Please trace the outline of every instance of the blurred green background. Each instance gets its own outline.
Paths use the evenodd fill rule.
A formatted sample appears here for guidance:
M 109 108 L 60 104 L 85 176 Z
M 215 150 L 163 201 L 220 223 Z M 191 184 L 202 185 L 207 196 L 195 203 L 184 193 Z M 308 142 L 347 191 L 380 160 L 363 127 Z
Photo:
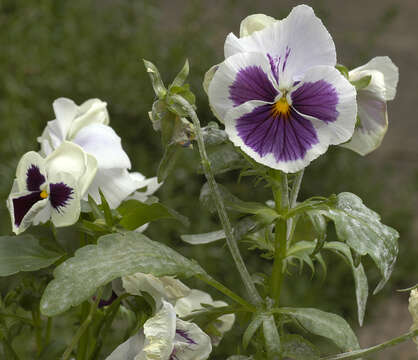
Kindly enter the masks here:
M 120 135 L 136 170 L 150 177 L 155 175 L 161 153 L 159 134 L 154 133 L 147 115 L 154 97 L 148 77 L 143 67 L 142 58 L 153 61 L 159 68 L 166 82 L 172 79 L 188 57 L 191 65 L 190 83 L 197 97 L 198 112 L 203 123 L 213 120 L 201 83 L 206 70 L 223 59 L 223 41 L 230 31 L 238 33 L 240 20 L 252 13 L 263 13 L 279 18 L 285 17 L 293 6 L 301 2 L 288 0 L 274 1 L 230 0 L 215 1 L 87 0 L 0 0 L 0 197 L 0 222 L 3 234 L 11 233 L 9 216 L 5 207 L 5 200 L 10 190 L 17 162 L 24 152 L 39 149 L 36 140 L 48 120 L 53 119 L 52 102 L 59 97 L 68 97 L 79 103 L 95 96 L 107 102 L 112 125 Z M 389 55 L 400 68 L 400 79 L 397 98 L 389 106 L 389 130 L 381 148 L 364 158 L 344 149 L 334 148 L 313 163 L 306 172 L 300 198 L 350 191 L 359 195 L 369 207 L 382 214 L 383 222 L 400 231 L 400 256 L 391 281 L 378 296 L 370 296 L 364 329 L 359 329 L 361 346 L 368 346 L 406 331 L 410 325 L 407 309 L 407 294 L 394 291 L 418 283 L 417 246 L 418 222 L 416 214 L 418 183 L 417 117 L 416 112 L 418 73 L 418 49 L 416 39 L 418 32 L 418 2 L 414 0 L 367 0 L 357 1 L 317 0 L 307 2 L 322 19 L 333 37 L 337 47 L 338 61 L 352 69 L 379 55 Z M 157 194 L 160 199 L 191 219 L 191 226 L 185 229 L 173 222 L 159 222 L 151 225 L 148 231 L 150 238 L 169 244 L 188 256 L 195 258 L 216 278 L 240 292 L 237 275 L 232 267 L 229 253 L 222 243 L 192 249 L 180 241 L 179 234 L 211 231 L 218 228 L 216 217 L 199 208 L 198 194 L 205 179 L 195 171 L 199 161 L 195 152 L 185 150 L 174 173 Z M 334 257 L 328 257 L 329 273 L 325 280 L 306 271 L 300 278 L 295 271 L 287 283 L 284 301 L 291 305 L 317 307 L 343 315 L 357 328 L 353 281 L 349 267 Z M 247 179 L 236 184 L 237 173 L 219 176 L 219 181 L 226 185 L 237 195 L 247 200 L 263 201 L 270 198 L 268 191 Z M 214 353 L 213 359 L 223 359 L 233 350 L 241 329 L 239 325 Z M 416 359 L 414 344 L 409 343 L 375 359 Z M 269 271 L 270 264 L 253 253 L 244 253 L 252 271 Z M 376 285 L 377 274 L 371 262 L 367 269 L 372 288 Z M 76 329 L 75 323 L 65 330 L 67 335 Z M 6 292 L 7 284 L 2 280 L 0 287 Z

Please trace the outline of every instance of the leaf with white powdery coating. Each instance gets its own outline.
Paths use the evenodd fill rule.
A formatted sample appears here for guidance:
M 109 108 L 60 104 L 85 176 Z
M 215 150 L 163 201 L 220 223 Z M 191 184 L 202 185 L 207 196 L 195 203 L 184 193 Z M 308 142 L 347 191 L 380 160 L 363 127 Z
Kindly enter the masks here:
M 48 285 L 41 300 L 41 312 L 47 316 L 53 316 L 59 314 L 93 296 L 97 288 L 104 285 L 117 278 L 140 272 L 157 276 L 170 276 L 189 277 L 199 275 L 207 276 L 205 272 L 196 262 L 189 260 L 170 248 L 160 243 L 151 240 L 141 233 L 135 232 L 129 232 L 124 234 L 113 234 L 102 236 L 98 241 L 97 245 L 89 245 L 77 250 L 74 257 L 70 258 L 55 269 L 54 278 Z
M 356 337 L 349 324 L 344 319 L 337 315 L 312 308 L 286 308 L 279 308 L 280 313 L 286 314 L 293 318 L 303 327 L 308 331 L 314 334 L 331 339 L 342 351 L 352 351 L 360 348 Z
M 50 266 L 63 255 L 56 252 L 45 249 L 39 245 L 39 241 L 31 235 L 21 235 L 19 236 L 0 236 L 0 276 L 8 276 L 23 271 L 35 271 Z
M 317 210 L 324 216 L 334 221 L 337 235 L 340 240 L 344 241 L 357 253 L 363 256 L 368 255 L 372 258 L 382 275 L 382 279 L 379 283 L 374 291 L 375 294 L 383 287 L 390 277 L 398 254 L 398 240 L 399 236 L 398 232 L 394 229 L 381 223 L 379 215 L 365 206 L 359 197 L 351 193 L 346 192 L 338 194 L 335 204 L 329 206 L 328 210 Z
M 284 334 L 281 339 L 283 348 L 283 353 L 284 357 L 296 360 L 319 360 L 320 356 L 319 351 L 308 341 L 299 335 L 293 334 Z

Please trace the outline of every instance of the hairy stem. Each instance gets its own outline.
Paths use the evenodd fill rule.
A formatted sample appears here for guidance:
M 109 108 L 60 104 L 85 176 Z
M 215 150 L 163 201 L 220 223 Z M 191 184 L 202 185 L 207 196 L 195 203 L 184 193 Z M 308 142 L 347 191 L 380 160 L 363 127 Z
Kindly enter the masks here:
M 240 274 L 250 299 L 253 304 L 262 304 L 262 299 L 254 284 L 243 260 L 236 240 L 234 236 L 232 227 L 228 217 L 222 197 L 213 174 L 208 156 L 207 155 L 205 147 L 199 119 L 192 106 L 182 97 L 177 95 L 173 95 L 173 100 L 177 101 L 188 113 L 194 125 L 196 138 L 203 168 L 218 214 L 225 233 L 228 246 L 237 268 Z
M 396 345 L 412 338 L 418 336 L 418 328 L 417 330 L 411 331 L 400 336 L 387 341 L 381 344 L 365 349 L 352 351 L 350 352 L 334 355 L 329 356 L 321 358 L 321 360 L 329 360 L 352 359 L 357 359 L 364 356 L 369 355 L 373 353 L 381 351 L 389 347 Z
M 72 351 L 77 344 L 84 333 L 87 329 L 93 319 L 93 316 L 96 310 L 99 303 L 100 299 L 101 298 L 103 289 L 101 288 L 100 288 L 97 293 L 96 298 L 93 304 L 91 304 L 89 313 L 87 317 L 81 325 L 72 339 L 71 343 L 69 345 L 66 349 L 61 359 L 62 360 L 67 360 L 70 358 Z
M 287 242 L 287 221 L 280 216 L 275 223 L 275 254 L 272 273 L 271 284 L 271 298 L 275 301 L 276 307 L 279 303 L 280 294 L 283 277 L 283 261 L 286 256 Z M 287 175 L 279 171 L 272 171 L 272 177 L 274 181 L 273 188 L 273 194 L 276 206 L 276 210 L 280 215 L 289 208 L 288 185 Z

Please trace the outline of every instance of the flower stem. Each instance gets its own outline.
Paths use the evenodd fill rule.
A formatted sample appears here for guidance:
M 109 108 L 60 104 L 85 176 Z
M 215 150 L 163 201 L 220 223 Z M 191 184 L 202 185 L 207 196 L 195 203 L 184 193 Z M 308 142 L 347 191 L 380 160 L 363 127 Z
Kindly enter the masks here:
M 289 210 L 295 207 L 297 202 L 297 198 L 299 193 L 302 181 L 304 174 L 304 169 L 300 170 L 295 176 L 290 194 L 289 206 Z M 290 217 L 287 221 L 287 248 L 290 245 L 293 235 L 297 221 L 297 218 Z
M 279 303 L 280 294 L 283 277 L 283 261 L 286 256 L 287 242 L 287 221 L 280 216 L 275 223 L 275 254 L 272 273 L 271 284 L 271 298 L 275 301 L 276 307 Z M 287 175 L 279 171 L 272 171 L 273 185 L 273 194 L 276 206 L 276 210 L 280 215 L 289 208 L 288 184 Z
M 387 341 L 381 344 L 373 346 L 367 349 L 357 350 L 340 354 L 334 355 L 329 356 L 321 358 L 321 360 L 329 360 L 352 359 L 357 359 L 364 356 L 369 355 L 373 353 L 381 351 L 389 347 L 396 345 L 412 338 L 418 336 L 418 329 L 411 331 L 400 336 Z
M 225 232 L 227 243 L 228 246 L 234 261 L 243 281 L 245 287 L 252 303 L 257 304 L 262 304 L 262 299 L 254 284 L 243 260 L 236 240 L 234 236 L 232 227 L 228 217 L 222 197 L 213 174 L 208 156 L 207 156 L 199 119 L 191 104 L 182 97 L 178 95 L 173 95 L 171 98 L 181 105 L 188 113 L 193 123 L 203 169 L 206 178 L 222 225 Z
M 67 360 L 70 358 L 72 351 L 84 333 L 87 329 L 93 319 L 93 316 L 97 308 L 99 302 L 101 298 L 103 289 L 101 288 L 100 288 L 97 293 L 95 301 L 91 304 L 89 313 L 87 317 L 81 325 L 72 339 L 71 343 L 70 344 L 66 349 L 61 359 L 62 360 Z

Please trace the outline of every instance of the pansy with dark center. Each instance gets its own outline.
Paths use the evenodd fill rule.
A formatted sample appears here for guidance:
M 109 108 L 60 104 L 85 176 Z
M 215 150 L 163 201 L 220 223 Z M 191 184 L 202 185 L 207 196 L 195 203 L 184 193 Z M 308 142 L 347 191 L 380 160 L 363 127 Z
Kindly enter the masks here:
M 12 220 L 13 231 L 17 234 L 22 232 L 32 223 L 36 224 L 45 222 L 51 219 L 56 226 L 65 226 L 73 224 L 78 219 L 80 211 L 80 186 L 86 189 L 92 180 L 97 169 L 97 163 L 88 160 L 88 156 L 79 146 L 68 143 L 64 143 L 53 153 L 45 159 L 35 152 L 29 152 L 24 155 L 18 164 L 14 186 L 7 202 Z M 68 164 L 71 164 L 72 174 L 67 173 Z
M 326 151 L 329 145 L 342 143 L 350 139 L 353 133 L 356 120 L 356 93 L 354 87 L 335 69 L 336 59 L 335 48 L 331 37 L 322 23 L 315 15 L 312 9 L 304 4 L 294 8 L 286 19 L 272 23 L 265 28 L 239 39 L 230 33 L 225 43 L 225 53 L 226 59 L 218 68 L 209 86 L 208 94 L 212 107 L 217 115 L 225 124 L 225 129 L 232 142 L 258 162 L 273 168 L 288 172 L 295 172 L 305 167 L 314 159 Z

